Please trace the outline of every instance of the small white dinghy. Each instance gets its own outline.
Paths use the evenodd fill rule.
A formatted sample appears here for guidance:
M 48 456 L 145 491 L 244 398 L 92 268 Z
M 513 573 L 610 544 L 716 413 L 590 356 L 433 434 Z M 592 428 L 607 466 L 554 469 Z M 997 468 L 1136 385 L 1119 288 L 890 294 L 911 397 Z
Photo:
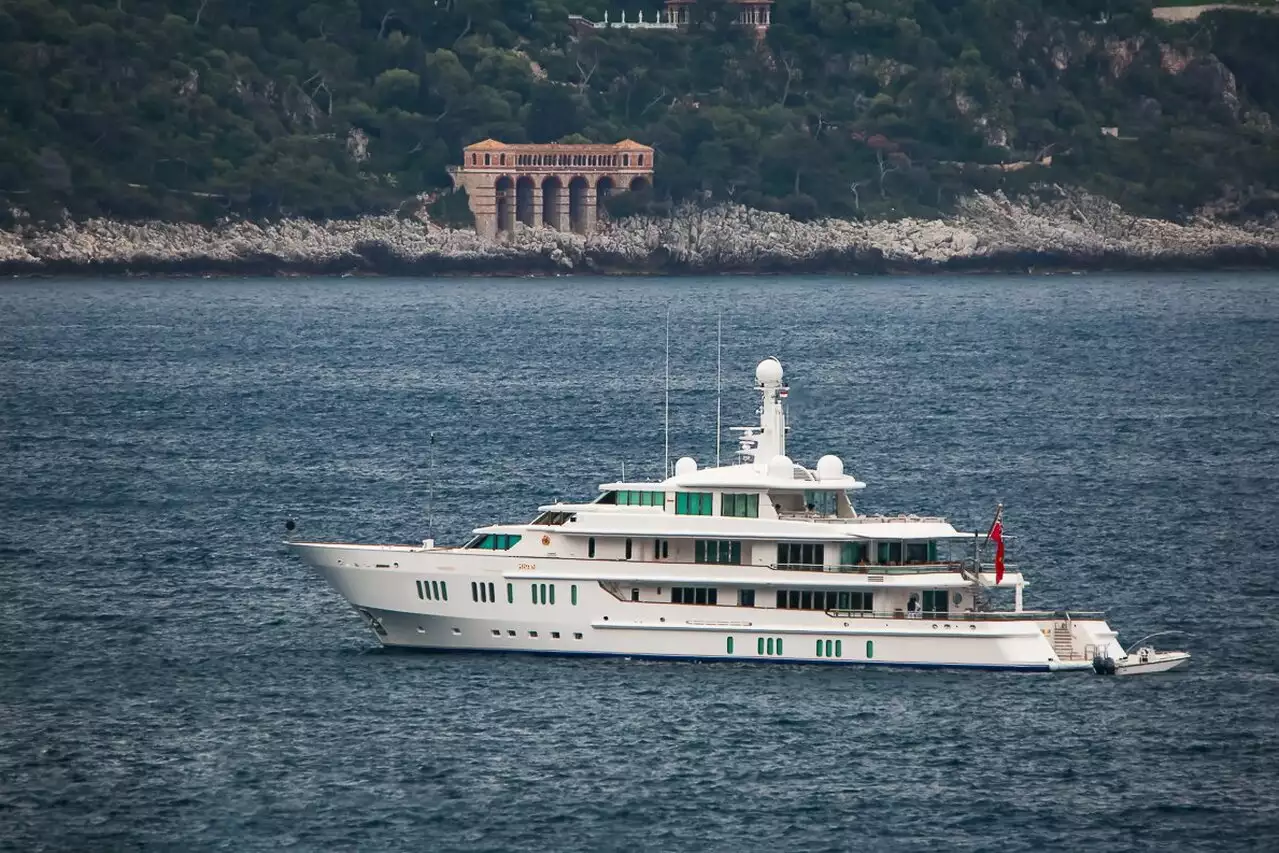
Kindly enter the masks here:
M 1139 644 L 1153 637 L 1178 632 L 1170 631 L 1144 637 L 1128 648 L 1123 656 L 1117 659 L 1102 655 L 1094 656 L 1093 665 L 1094 671 L 1101 675 L 1132 675 L 1165 672 L 1181 666 L 1190 659 L 1190 653 L 1183 651 L 1158 651 L 1150 646 L 1139 646 Z

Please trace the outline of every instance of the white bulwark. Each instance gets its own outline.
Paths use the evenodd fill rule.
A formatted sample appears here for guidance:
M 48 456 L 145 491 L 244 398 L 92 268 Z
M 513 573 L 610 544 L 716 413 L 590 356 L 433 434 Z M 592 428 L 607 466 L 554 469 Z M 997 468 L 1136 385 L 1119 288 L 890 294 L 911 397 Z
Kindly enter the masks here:
M 542 506 L 531 521 L 482 527 L 462 546 L 340 544 L 290 541 L 286 544 L 354 606 L 383 645 L 443 650 L 476 650 L 741 661 L 974 668 L 1044 671 L 1093 669 L 1094 659 L 1121 659 L 1123 651 L 1101 613 L 1022 610 L 1023 575 L 1011 565 L 998 586 L 1014 590 L 1013 610 L 991 610 L 988 592 L 996 586 L 994 566 L 984 562 L 984 534 L 958 531 L 943 518 L 860 515 L 851 497 L 863 487 L 835 455 L 822 456 L 811 470 L 786 456 L 785 387 L 781 363 L 769 357 L 756 369 L 756 387 L 762 398 L 759 425 L 739 429 L 737 463 L 703 470 L 689 457 L 675 463 L 673 475 L 660 482 L 603 483 L 595 500 Z

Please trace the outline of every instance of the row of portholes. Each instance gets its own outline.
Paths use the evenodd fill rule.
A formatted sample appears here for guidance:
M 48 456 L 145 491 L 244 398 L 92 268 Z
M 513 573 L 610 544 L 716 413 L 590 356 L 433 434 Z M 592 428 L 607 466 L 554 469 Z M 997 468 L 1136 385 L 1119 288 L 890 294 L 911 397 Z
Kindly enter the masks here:
M 417 592 L 419 599 L 428 600 L 437 600 L 448 601 L 447 583 L 444 581 L 433 581 L 417 580 Z M 473 593 L 475 585 L 472 583 Z
M 843 645 L 841 640 L 828 640 L 817 639 L 816 644 L 816 656 L 820 658 L 842 658 Z M 779 656 L 784 654 L 782 638 L 769 638 L 759 637 L 757 641 L 757 655 Z M 866 640 L 866 656 L 868 660 L 874 658 L 874 644 L 872 640 Z M 734 654 L 734 638 L 730 635 L 726 640 L 726 653 L 730 655 Z
M 529 638 L 537 639 L 540 636 L 538 631 L 529 629 L 528 634 Z M 561 632 L 552 630 L 549 634 L 551 639 L 561 639 Z M 507 629 L 506 633 L 508 637 L 513 638 L 518 637 L 518 632 L 513 629 Z M 582 640 L 584 635 L 580 632 L 573 632 L 573 640 Z M 502 636 L 502 632 L 497 629 L 491 629 L 491 636 L 498 637 Z
M 842 658 L 842 640 L 818 639 L 816 642 L 816 656 L 820 658 Z M 867 640 L 865 645 L 866 659 L 873 659 L 874 655 L 874 644 L 872 640 Z

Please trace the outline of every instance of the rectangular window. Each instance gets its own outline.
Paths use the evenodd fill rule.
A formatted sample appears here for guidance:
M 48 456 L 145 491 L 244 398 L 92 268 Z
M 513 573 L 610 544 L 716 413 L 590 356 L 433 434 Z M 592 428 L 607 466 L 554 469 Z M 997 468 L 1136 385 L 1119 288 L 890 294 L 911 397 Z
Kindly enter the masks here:
M 625 559 L 629 560 L 632 559 L 633 551 L 633 543 L 632 539 L 628 538 L 625 541 Z
M 552 631 L 551 634 L 552 639 L 559 639 L 562 637 L 561 636 L 560 632 L 556 631 Z
M 640 599 L 640 593 L 638 588 L 631 588 L 631 602 L 638 602 Z
M 869 548 L 868 543 L 862 542 L 851 542 L 841 544 L 840 561 L 841 565 L 848 566 L 863 565 L 869 561 Z
M 626 506 L 655 506 L 664 507 L 665 501 L 665 492 L 642 490 L 620 490 L 615 493 L 610 493 L 598 502 L 603 503 L 613 503 Z
M 777 564 L 779 568 L 784 568 L 808 570 L 822 570 L 824 566 L 824 545 L 820 543 L 783 543 L 778 543 L 778 555 Z
M 578 632 L 574 632 L 573 636 L 575 640 L 581 640 L 583 637 L 582 633 Z
M 549 605 L 555 605 L 555 585 L 550 583 L 549 588 Z
M 669 558 L 669 540 L 659 539 L 654 541 L 654 560 L 660 560 Z
M 906 544 L 906 563 L 925 563 L 929 561 L 929 543 L 925 542 L 911 542 Z
M 940 615 L 948 614 L 948 590 L 925 590 L 923 593 L 923 610 L 925 614 Z
M 441 581 L 439 584 L 441 595 L 443 601 L 448 601 L 447 585 L 447 581 Z
M 671 587 L 671 603 L 679 604 L 717 605 L 718 596 L 716 588 L 694 587 Z
M 422 581 L 417 579 L 417 592 L 419 599 L 423 599 L 426 597 L 424 595 Z
M 695 540 L 695 562 L 699 563 L 741 565 L 741 542 L 737 540 Z
M 738 592 L 738 606 L 743 607 L 755 607 L 755 589 L 740 589 Z
M 513 604 L 514 599 L 513 583 L 507 583 L 507 602 Z
M 687 492 L 677 492 L 676 497 L 676 514 L 683 515 L 698 515 L 707 516 L 712 514 L 713 493 Z
M 804 494 L 805 505 L 807 510 L 816 514 L 824 516 L 834 516 L 837 512 L 837 493 L 829 490 L 807 490 Z
M 576 606 L 578 602 L 578 589 L 576 584 L 572 585 L 570 589 L 571 599 L 571 604 Z
M 588 540 L 588 558 L 595 558 L 596 548 L 596 541 L 594 537 L 590 537 Z
M 733 517 L 759 518 L 759 494 L 740 494 L 726 493 L 721 496 L 721 516 Z
M 877 543 L 877 563 L 885 565 L 899 565 L 902 560 L 902 542 L 898 541 L 892 541 L 890 542 L 881 542 Z
M 788 593 L 784 590 L 778 590 L 776 593 L 776 607 L 779 609 L 788 609 Z
M 490 602 L 496 602 L 495 592 L 495 588 L 494 583 L 490 582 L 488 584 L 488 598 Z

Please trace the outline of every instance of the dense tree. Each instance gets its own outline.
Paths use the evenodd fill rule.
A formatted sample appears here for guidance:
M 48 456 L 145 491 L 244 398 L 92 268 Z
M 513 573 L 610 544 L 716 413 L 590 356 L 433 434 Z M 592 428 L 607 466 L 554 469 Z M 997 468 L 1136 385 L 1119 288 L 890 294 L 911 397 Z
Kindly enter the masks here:
M 657 15 L 659 0 L 281 0 L 235 4 L 228 0 L 9 0 L 0 11 L 0 201 L 39 217 L 103 215 L 205 220 L 229 215 L 334 217 L 399 207 L 409 196 L 441 190 L 464 145 L 488 136 L 514 141 L 635 138 L 657 148 L 656 188 L 609 202 L 614 212 L 664 208 L 676 199 L 731 199 L 801 215 L 876 216 L 936 212 L 970 189 L 1019 189 L 1037 181 L 1083 184 L 1141 210 L 1175 215 L 1224 199 L 1248 215 L 1275 209 L 1279 138 L 1267 111 L 1279 111 L 1279 17 L 1220 11 L 1178 28 L 1154 22 L 1146 0 L 778 0 L 766 41 L 735 25 L 730 0 L 700 0 L 687 32 L 618 30 L 576 33 L 568 15 Z M 453 221 L 464 221 L 455 205 L 436 204 Z M 1010 171 L 1005 164 L 1051 162 Z

